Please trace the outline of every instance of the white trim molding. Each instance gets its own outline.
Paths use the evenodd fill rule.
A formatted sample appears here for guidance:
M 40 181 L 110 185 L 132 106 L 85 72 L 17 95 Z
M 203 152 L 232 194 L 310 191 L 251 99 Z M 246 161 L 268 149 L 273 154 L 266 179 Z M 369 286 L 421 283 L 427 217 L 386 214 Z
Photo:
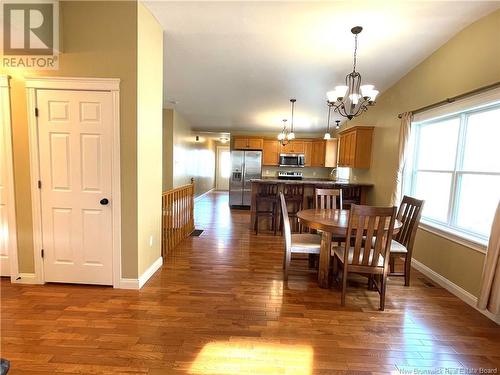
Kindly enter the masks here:
M 161 256 L 149 267 L 145 271 L 138 279 L 124 278 L 121 279 L 119 285 L 114 287 L 116 288 L 125 289 L 138 290 L 142 288 L 147 282 L 161 267 L 163 263 L 163 259 Z
M 469 292 L 454 283 L 443 276 L 422 263 L 413 258 L 412 259 L 412 267 L 454 295 L 472 307 L 476 310 L 495 322 L 495 323 L 500 324 L 500 317 L 493 314 L 486 310 L 482 310 L 477 308 L 477 302 L 478 298 Z
M 41 284 L 37 278 L 35 273 L 19 273 L 16 277 L 12 276 L 11 281 L 12 283 L 21 284 Z
M 41 196 L 37 184 L 40 179 L 37 119 L 35 112 L 37 101 L 37 89 L 61 90 L 107 91 L 112 94 L 112 117 L 113 121 L 112 140 L 112 194 L 114 203 L 112 207 L 113 227 L 113 242 L 112 246 L 113 258 L 113 286 L 117 287 L 122 284 L 121 273 L 121 186 L 120 157 L 120 79 L 109 78 L 71 77 L 36 77 L 26 79 L 29 139 L 31 187 L 34 255 L 35 265 L 35 276 L 37 283 L 44 284 L 44 276 L 43 263 L 40 249 L 43 249 L 41 219 Z
M 160 269 L 163 263 L 163 259 L 161 256 L 149 267 L 144 272 L 139 278 L 139 289 L 143 287 L 146 283 L 154 274 L 154 273 Z
M 9 88 L 10 86 L 10 77 L 7 75 L 0 75 L 0 87 L 5 87 Z
M 18 278 L 18 256 L 16 220 L 15 195 L 13 157 L 11 109 L 10 100 L 10 77 L 6 75 L 0 75 L 0 110 L 1 122 L 3 129 L 5 144 L 1 145 L 2 150 L 5 154 L 6 158 L 7 180 L 5 183 L 6 188 L 8 232 L 7 233 L 9 265 L 9 273 L 12 281 Z
M 26 88 L 41 89 L 72 90 L 103 91 L 120 91 L 120 79 L 110 78 L 102 78 L 58 77 L 28 77 L 26 80 Z

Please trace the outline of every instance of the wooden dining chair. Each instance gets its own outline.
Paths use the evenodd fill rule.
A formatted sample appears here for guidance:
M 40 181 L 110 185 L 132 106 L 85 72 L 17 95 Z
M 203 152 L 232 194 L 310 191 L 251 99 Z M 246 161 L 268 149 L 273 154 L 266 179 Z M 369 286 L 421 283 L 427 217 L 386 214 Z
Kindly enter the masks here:
M 255 222 L 254 226 L 255 234 L 258 235 L 259 229 L 259 217 L 266 217 L 270 220 L 271 228 L 276 236 L 277 227 L 278 227 L 279 212 L 278 208 L 279 204 L 279 200 L 278 195 L 279 188 L 278 184 L 274 183 L 264 184 L 259 184 L 258 191 L 255 200 Z
M 369 286 L 376 288 L 380 295 L 380 310 L 384 310 L 387 278 L 389 266 L 389 257 L 396 212 L 396 207 L 379 207 L 363 206 L 352 204 L 350 212 L 346 240 L 339 246 L 332 246 L 331 254 L 333 259 L 334 274 L 338 271 L 339 262 L 342 268 L 342 290 L 341 303 L 344 307 L 347 284 L 347 277 L 349 273 L 359 273 L 369 275 Z M 363 240 L 365 236 L 374 240 L 372 241 Z
M 405 195 L 403 198 L 397 214 L 397 219 L 402 222 L 402 226 L 399 231 L 394 237 L 391 243 L 390 256 L 390 276 L 403 276 L 405 279 L 405 286 L 410 286 L 410 281 L 411 263 L 413 247 L 416 233 L 420 220 L 424 203 L 425 202 Z M 395 272 L 395 258 L 404 256 L 404 272 Z
M 315 188 L 314 204 L 314 208 L 323 209 L 342 209 L 343 205 L 342 200 L 342 189 L 327 189 Z M 339 202 L 339 204 L 337 208 L 337 198 Z
M 284 281 L 288 280 L 288 274 L 292 253 L 311 254 L 320 254 L 321 239 L 321 235 L 307 233 L 293 234 L 291 232 L 290 222 L 288 214 L 287 204 L 284 196 L 281 191 L 279 194 L 281 205 L 281 209 L 285 241 L 285 250 L 283 266 L 284 268 Z

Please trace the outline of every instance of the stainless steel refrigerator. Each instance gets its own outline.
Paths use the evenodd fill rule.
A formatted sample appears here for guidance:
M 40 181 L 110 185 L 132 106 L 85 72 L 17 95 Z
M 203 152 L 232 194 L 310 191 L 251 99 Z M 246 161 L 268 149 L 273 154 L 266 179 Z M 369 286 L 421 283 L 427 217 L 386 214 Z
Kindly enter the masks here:
M 230 187 L 229 202 L 230 206 L 251 206 L 251 179 L 257 179 L 261 178 L 261 169 L 262 151 L 231 151 L 231 168 Z

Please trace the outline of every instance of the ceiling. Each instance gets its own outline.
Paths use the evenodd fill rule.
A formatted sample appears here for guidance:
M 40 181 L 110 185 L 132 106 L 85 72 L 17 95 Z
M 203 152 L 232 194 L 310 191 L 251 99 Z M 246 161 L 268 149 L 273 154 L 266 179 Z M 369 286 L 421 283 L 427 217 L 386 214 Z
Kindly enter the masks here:
M 353 36 L 350 32 L 351 26 L 360 25 L 364 28 L 359 37 L 358 70 L 362 75 L 364 83 L 372 83 L 382 92 L 396 82 L 415 66 L 467 25 L 500 7 L 500 2 L 457 1 L 346 1 L 324 2 L 233 2 L 198 2 L 144 1 L 165 30 L 164 63 L 164 101 L 166 107 L 174 107 L 198 130 L 223 131 L 279 131 L 282 118 L 290 117 L 289 98 L 297 98 L 295 114 L 296 131 L 310 132 L 321 131 L 325 128 L 327 111 L 325 93 L 343 80 L 352 69 Z

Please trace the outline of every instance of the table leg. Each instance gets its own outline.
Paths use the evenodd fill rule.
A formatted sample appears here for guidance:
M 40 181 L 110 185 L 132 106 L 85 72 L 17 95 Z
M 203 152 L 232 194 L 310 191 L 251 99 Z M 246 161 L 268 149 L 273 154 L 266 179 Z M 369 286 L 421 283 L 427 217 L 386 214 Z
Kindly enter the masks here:
M 321 288 L 329 288 L 330 257 L 331 247 L 332 234 L 327 232 L 322 231 L 322 235 L 321 246 L 319 260 L 318 279 L 318 283 Z

